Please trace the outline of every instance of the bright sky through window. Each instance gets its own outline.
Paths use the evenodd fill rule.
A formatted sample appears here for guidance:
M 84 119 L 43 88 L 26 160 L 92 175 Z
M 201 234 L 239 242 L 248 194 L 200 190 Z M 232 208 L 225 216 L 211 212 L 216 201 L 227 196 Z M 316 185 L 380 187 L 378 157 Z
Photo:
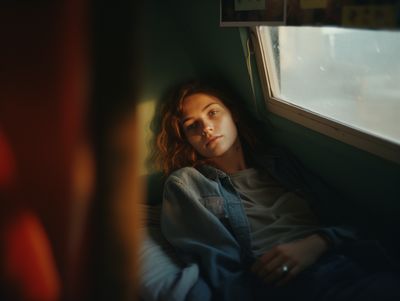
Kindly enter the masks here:
M 276 83 L 272 87 L 274 97 L 278 98 L 361 131 L 400 145 L 400 32 L 394 31 L 361 30 L 334 28 L 302 27 L 259 27 L 261 40 L 267 60 L 271 60 L 275 63 L 271 71 Z

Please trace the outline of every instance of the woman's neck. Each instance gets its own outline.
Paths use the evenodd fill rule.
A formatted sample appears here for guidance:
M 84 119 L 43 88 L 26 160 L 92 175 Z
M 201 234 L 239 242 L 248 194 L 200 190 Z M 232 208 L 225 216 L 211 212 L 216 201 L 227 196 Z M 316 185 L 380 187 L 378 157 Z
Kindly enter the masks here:
M 216 167 L 224 172 L 229 174 L 234 173 L 247 168 L 247 164 L 246 163 L 242 146 L 239 139 L 238 139 L 231 148 L 221 156 L 217 157 L 211 159 L 211 163 Z

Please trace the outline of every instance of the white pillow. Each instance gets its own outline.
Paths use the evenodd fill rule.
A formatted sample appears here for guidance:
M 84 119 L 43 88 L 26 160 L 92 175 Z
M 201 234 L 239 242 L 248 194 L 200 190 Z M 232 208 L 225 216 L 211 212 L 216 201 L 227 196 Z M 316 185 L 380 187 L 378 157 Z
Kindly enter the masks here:
M 197 264 L 185 265 L 178 257 L 174 249 L 164 237 L 160 228 L 160 221 L 161 205 L 156 206 L 147 206 L 147 226 L 144 230 L 144 238 L 139 251 L 140 273 L 140 294 L 143 300 L 147 301 L 164 300 L 172 301 L 195 300 L 204 300 L 211 299 L 211 295 L 207 285 L 199 276 L 199 269 Z

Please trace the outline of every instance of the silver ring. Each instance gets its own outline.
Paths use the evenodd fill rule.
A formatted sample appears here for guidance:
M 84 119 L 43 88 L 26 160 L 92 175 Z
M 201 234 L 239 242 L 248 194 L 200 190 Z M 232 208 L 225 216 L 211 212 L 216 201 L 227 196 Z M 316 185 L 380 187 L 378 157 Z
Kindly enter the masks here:
M 283 266 L 282 264 L 281 270 L 283 274 L 285 274 L 289 272 L 289 268 L 285 263 Z

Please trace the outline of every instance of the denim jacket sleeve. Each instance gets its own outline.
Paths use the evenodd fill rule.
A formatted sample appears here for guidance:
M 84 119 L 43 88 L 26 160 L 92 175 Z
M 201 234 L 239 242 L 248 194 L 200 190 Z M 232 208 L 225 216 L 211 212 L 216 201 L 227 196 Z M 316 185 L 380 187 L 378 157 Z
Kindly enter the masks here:
M 199 264 L 201 274 L 207 280 L 215 299 L 220 300 L 244 300 L 248 298 L 250 293 L 246 288 L 246 279 L 244 269 L 241 262 L 240 252 L 240 248 L 236 240 L 216 216 L 209 211 L 201 202 L 201 196 L 195 191 L 195 186 L 199 185 L 198 181 L 191 181 L 189 177 L 180 177 L 172 175 L 167 179 L 164 189 L 163 207 L 161 221 L 162 231 L 167 240 L 174 246 L 185 262 L 189 264 L 195 262 Z

